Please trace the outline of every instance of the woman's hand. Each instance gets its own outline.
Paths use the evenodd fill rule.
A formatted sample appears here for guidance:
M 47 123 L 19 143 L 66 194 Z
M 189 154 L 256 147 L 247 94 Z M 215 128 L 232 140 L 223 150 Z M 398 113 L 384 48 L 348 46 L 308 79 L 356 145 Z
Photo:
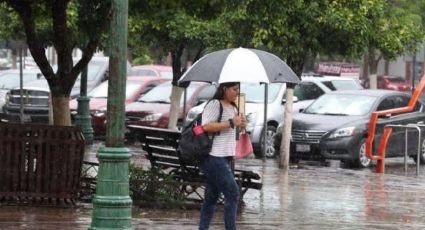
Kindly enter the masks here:
M 234 125 L 240 128 L 244 129 L 246 126 L 246 119 L 244 115 L 243 114 L 239 114 L 239 115 L 234 116 L 232 120 L 233 120 Z

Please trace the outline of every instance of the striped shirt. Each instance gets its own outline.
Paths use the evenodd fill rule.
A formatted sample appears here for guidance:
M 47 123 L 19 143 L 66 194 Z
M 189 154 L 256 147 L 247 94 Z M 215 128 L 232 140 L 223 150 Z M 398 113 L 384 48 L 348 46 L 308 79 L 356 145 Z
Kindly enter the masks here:
M 228 128 L 223 130 L 218 134 L 215 135 L 212 147 L 210 154 L 211 155 L 218 157 L 234 156 L 235 154 L 236 143 L 235 136 L 235 129 Z M 219 116 L 220 106 L 220 100 L 211 100 L 205 107 L 202 116 L 202 125 L 204 125 L 213 122 L 217 122 Z M 233 118 L 236 115 L 237 111 L 235 107 L 231 105 L 227 106 L 223 105 L 223 112 L 222 116 L 221 121 L 226 121 Z

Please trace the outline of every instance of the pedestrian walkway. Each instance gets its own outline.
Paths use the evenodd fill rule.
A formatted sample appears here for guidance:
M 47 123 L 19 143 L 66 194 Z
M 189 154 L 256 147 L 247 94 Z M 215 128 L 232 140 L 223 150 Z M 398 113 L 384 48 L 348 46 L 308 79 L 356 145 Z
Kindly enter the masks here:
M 263 177 L 263 187 L 261 191 L 249 190 L 244 198 L 245 204 L 238 215 L 237 222 L 238 229 L 251 230 L 284 229 L 295 230 L 370 229 L 425 229 L 425 211 L 424 207 L 425 193 L 425 168 L 421 168 L 421 175 L 416 177 L 413 162 L 409 162 L 409 172 L 406 176 L 402 171 L 403 165 L 402 159 L 391 161 L 387 164 L 387 174 L 382 175 L 374 173 L 373 169 L 354 170 L 341 168 L 337 166 L 329 167 L 317 166 L 305 164 L 292 168 L 286 173 L 278 168 L 275 160 L 246 159 L 238 162 L 240 166 L 257 172 Z M 91 225 L 91 204 L 82 204 L 77 208 L 22 207 L 18 206 L 0 206 L 0 229 L 86 229 Z M 188 229 L 197 229 L 199 210 L 164 210 L 146 209 L 142 207 L 134 207 L 133 214 L 133 229 L 169 229 L 173 230 Z M 211 229 L 223 229 L 221 208 L 219 208 Z M 133 149 L 132 153 L 141 154 Z

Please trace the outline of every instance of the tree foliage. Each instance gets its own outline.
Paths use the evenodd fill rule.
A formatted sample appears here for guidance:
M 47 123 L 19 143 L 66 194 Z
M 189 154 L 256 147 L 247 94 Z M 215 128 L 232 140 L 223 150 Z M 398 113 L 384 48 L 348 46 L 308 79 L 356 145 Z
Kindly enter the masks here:
M 130 0 L 129 21 L 129 45 L 132 50 L 135 47 L 149 47 L 161 52 L 165 55 L 171 52 L 173 59 L 174 83 L 181 76 L 185 63 L 181 63 L 184 53 L 188 54 L 188 61 L 193 61 L 200 57 L 206 47 L 215 47 L 219 46 L 224 47 L 226 42 L 227 36 L 223 36 L 225 26 L 219 16 L 223 9 L 224 1 L 160 1 L 138 0 Z

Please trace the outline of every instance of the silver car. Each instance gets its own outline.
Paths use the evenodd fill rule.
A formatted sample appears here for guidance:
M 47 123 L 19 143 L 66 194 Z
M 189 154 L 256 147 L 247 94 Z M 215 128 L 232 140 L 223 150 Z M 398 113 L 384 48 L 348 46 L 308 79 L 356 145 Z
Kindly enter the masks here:
M 325 93 L 336 90 L 359 89 L 363 89 L 358 81 L 352 78 L 338 77 L 303 77 L 301 83 L 294 88 L 294 94 L 295 102 L 293 105 L 293 112 L 296 113 L 305 108 L 315 99 Z M 261 141 L 263 136 L 264 120 L 264 85 L 248 83 L 241 83 L 241 93 L 245 93 L 246 107 L 246 115 L 248 123 L 247 130 L 250 135 L 256 157 L 261 157 L 264 146 Z M 266 131 L 266 143 L 265 151 L 266 157 L 275 157 L 274 141 L 278 125 L 283 121 L 284 106 L 286 99 L 285 93 L 286 91 L 286 84 L 282 83 L 273 83 L 268 86 L 267 122 Z M 188 113 L 185 122 L 189 122 L 195 118 L 197 114 L 201 113 L 206 103 L 204 103 L 191 109 Z

